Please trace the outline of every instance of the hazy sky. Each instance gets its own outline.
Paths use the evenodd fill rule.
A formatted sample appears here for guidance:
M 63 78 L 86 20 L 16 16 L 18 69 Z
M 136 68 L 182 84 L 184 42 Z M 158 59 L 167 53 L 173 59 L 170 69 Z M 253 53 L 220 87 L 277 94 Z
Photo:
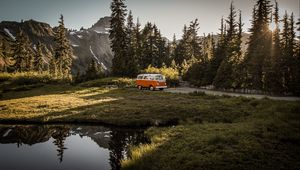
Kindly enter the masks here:
M 148 21 L 155 23 L 160 28 L 163 35 L 171 39 L 174 33 L 181 38 L 183 26 L 198 17 L 200 24 L 199 34 L 214 32 L 215 34 L 220 26 L 220 20 L 222 16 L 227 17 L 229 13 L 229 8 L 231 0 L 127 0 L 125 2 L 128 10 L 132 10 L 133 14 L 135 18 L 139 17 L 141 23 L 144 24 Z M 0 0 L 0 21 L 6 20 L 13 21 L 18 21 L 30 19 L 34 19 L 38 21 L 46 22 L 53 26 L 57 25 L 58 19 L 60 14 L 63 14 L 65 18 L 65 23 L 68 28 L 78 29 L 82 26 L 86 28 L 90 27 L 101 17 L 110 15 L 110 6 L 111 0 Z M 243 22 L 245 23 L 244 30 L 247 31 L 250 24 L 251 15 L 253 6 L 256 0 L 233 0 L 236 8 L 242 10 Z M 293 12 L 297 18 L 300 16 L 300 0 L 277 0 L 279 4 L 281 16 L 286 9 L 289 13 Z

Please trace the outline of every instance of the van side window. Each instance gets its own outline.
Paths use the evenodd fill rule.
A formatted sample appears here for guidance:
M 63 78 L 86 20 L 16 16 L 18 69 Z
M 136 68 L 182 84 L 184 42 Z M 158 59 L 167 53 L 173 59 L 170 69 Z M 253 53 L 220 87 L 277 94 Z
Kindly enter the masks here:
M 144 76 L 143 79 L 147 80 L 149 78 L 146 76 Z
M 144 77 L 142 76 L 138 76 L 137 79 L 142 79 Z
M 159 75 L 160 76 L 156 76 L 155 79 L 156 80 L 163 80 L 163 77 Z

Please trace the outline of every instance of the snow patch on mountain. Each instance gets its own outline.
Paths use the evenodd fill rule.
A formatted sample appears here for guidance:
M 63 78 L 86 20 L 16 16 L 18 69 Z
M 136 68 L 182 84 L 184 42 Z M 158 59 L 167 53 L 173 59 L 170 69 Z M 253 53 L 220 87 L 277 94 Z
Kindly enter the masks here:
M 11 33 L 9 30 L 10 29 L 4 28 L 4 31 L 14 40 L 16 40 L 16 37 L 13 35 Z
M 72 47 L 79 47 L 79 45 L 75 44 L 71 44 Z
M 13 129 L 8 129 L 3 136 L 4 137 L 6 137 L 12 130 Z
M 107 68 L 101 61 L 101 65 L 104 70 L 107 70 Z
M 77 35 L 78 38 L 82 39 L 84 37 L 81 35 Z
M 109 34 L 109 32 L 105 31 L 101 31 L 94 30 L 96 33 L 101 34 Z
M 96 60 L 99 65 L 100 63 L 100 61 L 99 60 L 94 53 L 91 46 L 90 47 L 90 51 L 93 56 Z

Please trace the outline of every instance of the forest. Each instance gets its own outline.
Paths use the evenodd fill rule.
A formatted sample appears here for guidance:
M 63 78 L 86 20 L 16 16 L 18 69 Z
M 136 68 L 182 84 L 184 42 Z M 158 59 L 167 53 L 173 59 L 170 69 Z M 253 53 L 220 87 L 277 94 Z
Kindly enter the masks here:
M 198 34 L 201 25 L 198 19 L 191 21 L 189 25 L 184 25 L 182 38 L 177 39 L 174 34 L 173 40 L 169 40 L 162 35 L 159 29 L 155 24 L 147 22 L 143 28 L 137 19 L 135 23 L 132 12 L 128 11 L 124 0 L 113 0 L 111 4 L 111 28 L 109 34 L 111 42 L 111 48 L 114 54 L 111 71 L 109 74 L 104 74 L 100 64 L 93 60 L 86 69 L 84 74 L 72 70 L 73 52 L 66 35 L 69 30 L 65 28 L 62 14 L 55 35 L 55 42 L 56 46 L 54 55 L 48 64 L 44 62 L 42 53 L 43 43 L 37 43 L 36 52 L 30 50 L 30 43 L 27 36 L 20 28 L 13 46 L 13 53 L 8 56 L 4 42 L 0 46 L 0 57 L 8 66 L 2 67 L 2 72 L 18 73 L 33 72 L 40 74 L 46 74 L 50 77 L 65 80 L 69 82 L 80 82 L 105 76 L 136 77 L 139 73 L 155 71 L 164 73 L 170 82 L 178 82 L 178 76 L 196 86 L 201 87 L 211 86 L 216 89 L 223 90 L 237 90 L 247 93 L 265 93 L 275 95 L 300 95 L 300 43 L 298 34 L 300 34 L 300 19 L 296 21 L 293 13 L 289 14 L 285 12 L 284 16 L 279 16 L 279 5 L 276 1 L 272 3 L 268 0 L 258 0 L 253 8 L 251 27 L 247 30 L 243 27 L 242 18 L 242 11 L 236 9 L 233 2 L 230 4 L 228 17 L 220 19 L 220 27 L 218 35 L 209 34 L 202 36 Z M 242 38 L 245 31 L 250 33 L 246 46 L 246 51 L 242 51 Z M 275 29 L 271 29 L 271 25 L 275 25 Z

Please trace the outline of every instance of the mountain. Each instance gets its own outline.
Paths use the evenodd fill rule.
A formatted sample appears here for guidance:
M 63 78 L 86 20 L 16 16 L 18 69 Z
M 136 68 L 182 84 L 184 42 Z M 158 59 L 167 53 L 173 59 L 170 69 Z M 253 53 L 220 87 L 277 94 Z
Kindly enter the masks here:
M 78 71 L 82 73 L 84 72 L 91 61 L 94 60 L 99 64 L 101 64 L 103 69 L 108 72 L 111 68 L 113 55 L 110 46 L 109 33 L 110 21 L 110 17 L 106 17 L 99 19 L 99 21 L 90 28 L 86 29 L 81 29 L 80 31 L 74 30 L 68 30 L 67 35 L 73 48 L 74 60 L 72 71 L 75 75 Z M 44 55 L 44 59 L 45 63 L 49 63 L 49 61 L 53 56 L 55 47 L 54 38 L 56 27 L 52 28 L 49 24 L 36 21 L 32 20 L 27 21 L 17 22 L 4 21 L 0 23 L 0 33 L 1 47 L 4 47 L 4 51 L 8 56 L 12 56 L 14 42 L 19 29 L 22 29 L 29 38 L 31 45 L 32 51 L 36 52 L 36 45 L 39 41 L 46 46 L 42 49 Z M 0 57 L 0 67 L 8 63 L 3 60 L 3 57 Z M 4 46 L 2 45 L 4 42 Z
M 90 28 L 86 29 L 82 29 L 79 31 L 70 31 L 68 37 L 73 48 L 74 57 L 76 62 L 77 62 L 77 66 L 79 70 L 83 70 L 91 61 L 91 60 L 95 60 L 98 64 L 101 64 L 102 68 L 107 71 L 111 68 L 113 55 L 111 50 L 109 37 L 110 21 L 110 16 L 102 18 L 95 24 Z

